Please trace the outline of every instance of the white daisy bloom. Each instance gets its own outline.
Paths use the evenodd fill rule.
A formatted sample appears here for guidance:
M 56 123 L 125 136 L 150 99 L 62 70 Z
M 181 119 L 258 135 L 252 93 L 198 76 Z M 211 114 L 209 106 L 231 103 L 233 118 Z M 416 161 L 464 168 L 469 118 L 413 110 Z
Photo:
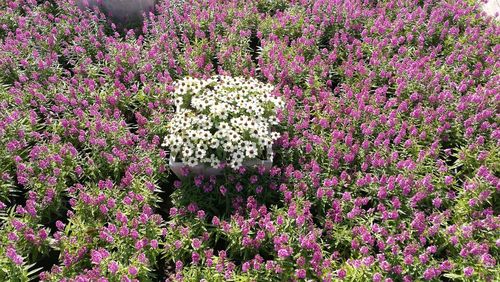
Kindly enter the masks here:
M 258 154 L 257 146 L 254 144 L 250 144 L 245 147 L 245 155 L 249 158 L 255 158 Z
M 200 148 L 198 148 L 195 153 L 195 157 L 199 159 L 203 159 L 204 158 L 206 154 L 206 150 L 204 150 Z
M 198 160 L 197 162 L 196 158 L 192 157 L 187 160 L 187 165 L 191 167 L 193 167 L 197 165 L 198 165 Z
M 189 147 L 184 147 L 182 151 L 183 158 L 184 157 L 188 157 L 192 155 L 193 154 L 193 150 Z
M 209 144 L 210 148 L 215 149 L 217 149 L 219 147 L 220 143 L 220 141 L 218 139 L 214 138 L 211 139 Z

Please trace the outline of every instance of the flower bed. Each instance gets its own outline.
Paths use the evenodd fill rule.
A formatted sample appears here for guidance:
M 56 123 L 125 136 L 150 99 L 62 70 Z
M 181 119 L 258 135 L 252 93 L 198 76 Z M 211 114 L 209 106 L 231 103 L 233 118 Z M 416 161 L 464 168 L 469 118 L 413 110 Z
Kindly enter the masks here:
M 39 279 L 43 281 L 304 281 L 498 281 L 499 234 L 499 147 L 498 108 L 500 33 L 498 22 L 482 13 L 477 1 L 358 1 L 209 0 L 162 1 L 135 31 L 122 32 L 101 16 L 78 8 L 74 0 L 0 0 L 0 281 Z M 162 143 L 164 137 L 176 135 L 176 114 L 192 112 L 191 119 L 198 119 L 203 110 L 210 121 L 231 108 L 211 105 L 218 95 L 199 90 L 200 98 L 179 93 L 178 81 L 213 81 L 215 75 L 244 79 L 255 84 L 273 85 L 273 92 L 284 103 L 276 113 L 281 136 L 273 142 L 273 167 L 245 168 L 232 154 L 239 151 L 228 145 L 219 156 L 215 145 L 190 163 L 204 163 L 214 154 L 213 164 L 225 159 L 238 168 L 218 177 L 200 174 L 180 181 L 168 168 L 169 153 Z M 269 122 L 258 128 L 260 139 L 253 140 L 259 155 L 269 143 Z M 189 163 L 189 158 L 180 149 L 175 158 Z M 188 122 L 185 134 L 195 123 Z M 252 106 L 244 110 L 261 111 Z

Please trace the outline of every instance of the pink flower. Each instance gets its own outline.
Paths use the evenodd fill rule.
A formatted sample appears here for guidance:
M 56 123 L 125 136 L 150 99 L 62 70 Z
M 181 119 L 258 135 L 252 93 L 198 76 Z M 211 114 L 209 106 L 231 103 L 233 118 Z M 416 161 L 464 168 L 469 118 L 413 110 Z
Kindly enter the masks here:
M 216 216 L 215 215 L 212 219 L 212 224 L 218 226 L 220 222 L 218 217 Z
M 191 240 L 192 242 L 191 244 L 194 249 L 199 249 L 201 246 L 201 241 L 197 238 L 195 238 Z
M 302 279 L 306 278 L 306 270 L 304 269 L 297 269 L 295 272 L 296 277 L 300 279 Z
M 337 277 L 340 279 L 344 279 L 346 277 L 347 273 L 345 269 L 339 269 L 337 272 Z
M 7 246 L 6 254 L 7 258 L 8 258 L 17 265 L 22 265 L 24 261 L 23 257 L 17 254 L 16 250 L 10 246 L 8 248 Z
M 156 249 L 158 248 L 158 241 L 156 239 L 152 239 L 149 244 L 150 244 L 151 248 Z
M 287 256 L 291 256 L 290 255 L 287 249 L 282 249 L 278 250 L 278 256 L 283 259 L 284 258 L 289 257 Z
M 242 272 L 245 273 L 250 269 L 250 263 L 248 262 L 244 262 L 242 265 Z
M 193 252 L 191 257 L 193 262 L 193 263 L 197 264 L 200 260 L 200 256 L 197 252 Z
M 379 273 L 375 273 L 372 278 L 373 282 L 378 282 L 382 281 L 382 277 L 383 278 L 381 274 Z
M 119 267 L 117 262 L 115 261 L 110 261 L 108 264 L 108 271 L 109 269 L 110 273 L 115 274 L 118 270 Z
M 222 184 L 219 188 L 220 193 L 224 196 L 225 196 L 227 192 L 227 188 L 223 185 Z
M 128 269 L 128 273 L 132 276 L 136 276 L 138 273 L 138 271 L 136 267 L 132 266 L 131 265 Z
M 474 271 L 475 270 L 471 267 L 465 267 L 463 271 L 465 276 L 467 277 L 471 277 L 473 275 Z
M 177 261 L 175 265 L 176 272 L 177 271 L 178 271 L 182 270 L 183 266 L 183 263 L 181 261 Z

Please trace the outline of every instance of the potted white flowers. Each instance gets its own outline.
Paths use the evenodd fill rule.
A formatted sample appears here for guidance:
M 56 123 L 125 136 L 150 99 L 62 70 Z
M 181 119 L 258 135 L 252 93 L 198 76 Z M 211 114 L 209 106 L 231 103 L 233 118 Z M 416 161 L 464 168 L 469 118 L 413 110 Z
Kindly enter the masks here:
M 215 76 L 205 80 L 188 77 L 175 83 L 174 100 L 176 108 L 176 112 L 169 124 L 169 135 L 165 137 L 163 145 L 170 149 L 170 167 L 175 174 L 180 177 L 184 176 L 183 170 L 187 165 L 194 173 L 210 175 L 220 174 L 225 164 L 235 169 L 241 166 L 249 166 L 264 165 L 268 170 L 271 166 L 273 157 L 272 148 L 273 141 L 279 137 L 279 133 L 272 130 L 272 126 L 278 124 L 276 116 L 276 109 L 283 106 L 283 101 L 279 98 L 272 95 L 273 85 L 265 84 L 253 79 L 247 79 L 239 77 Z

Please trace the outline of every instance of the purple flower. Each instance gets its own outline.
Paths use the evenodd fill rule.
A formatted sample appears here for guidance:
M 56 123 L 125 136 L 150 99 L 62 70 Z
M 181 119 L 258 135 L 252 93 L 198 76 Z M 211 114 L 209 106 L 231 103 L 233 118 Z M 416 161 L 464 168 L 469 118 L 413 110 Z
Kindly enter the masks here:
M 250 263 L 248 262 L 244 262 L 242 265 L 242 272 L 245 273 L 250 269 Z
M 304 269 L 299 269 L 295 270 L 295 276 L 300 279 L 305 279 L 306 277 L 306 270 Z
M 91 260 L 93 264 L 100 264 L 101 260 L 103 259 L 99 251 L 95 250 L 92 250 L 91 253 Z
M 289 257 L 287 256 L 291 256 L 290 255 L 287 249 L 282 249 L 278 250 L 278 256 L 283 259 L 284 258 Z
M 346 277 L 347 273 L 348 272 L 344 269 L 339 269 L 337 272 L 337 277 L 340 279 L 344 279 Z
M 136 276 L 138 273 L 138 271 L 136 267 L 132 266 L 131 265 L 128 269 L 128 273 L 132 276 Z
M 118 270 L 119 267 L 117 262 L 115 261 L 110 261 L 108 264 L 108 271 L 109 269 L 110 273 L 115 274 Z
M 170 216 L 173 216 L 177 215 L 178 211 L 178 209 L 174 207 L 170 208 L 170 213 L 169 211 Z
M 158 248 L 158 241 L 156 239 L 152 239 L 149 244 L 150 244 L 151 248 L 156 249 Z
M 212 224 L 216 226 L 218 226 L 220 222 L 218 217 L 216 216 L 215 215 L 212 219 Z
M 192 259 L 193 263 L 197 264 L 200 260 L 200 258 L 201 258 L 199 253 L 195 252 L 193 252 L 191 258 L 192 256 Z
M 225 196 L 227 192 L 227 188 L 223 185 L 222 184 L 219 188 L 220 193 L 224 196 Z
M 10 246 L 8 248 L 7 246 L 6 254 L 7 258 L 8 258 L 17 265 L 22 265 L 24 261 L 23 257 L 17 254 L 16 250 Z
M 252 175 L 249 180 L 249 181 L 251 184 L 255 184 L 258 180 L 258 176 L 256 175 Z
M 197 217 L 200 219 L 204 219 L 206 215 L 205 213 L 206 212 L 202 210 L 198 210 L 197 213 Z
M 182 270 L 183 266 L 183 263 L 181 261 L 177 261 L 175 265 L 176 272 L 177 271 L 178 271 Z
M 484 265 L 488 267 L 494 267 L 496 264 L 496 259 L 491 255 L 486 253 L 481 256 L 481 260 Z
M 192 241 L 191 246 L 195 249 L 199 249 L 201 246 L 201 241 L 197 238 L 195 238 L 190 241 Z
M 424 271 L 423 276 L 425 280 L 431 280 L 439 275 L 440 273 L 439 269 L 432 267 L 430 268 L 428 268 Z
M 465 276 L 467 277 L 471 277 L 473 275 L 474 271 L 475 270 L 471 267 L 465 267 L 463 271 Z

